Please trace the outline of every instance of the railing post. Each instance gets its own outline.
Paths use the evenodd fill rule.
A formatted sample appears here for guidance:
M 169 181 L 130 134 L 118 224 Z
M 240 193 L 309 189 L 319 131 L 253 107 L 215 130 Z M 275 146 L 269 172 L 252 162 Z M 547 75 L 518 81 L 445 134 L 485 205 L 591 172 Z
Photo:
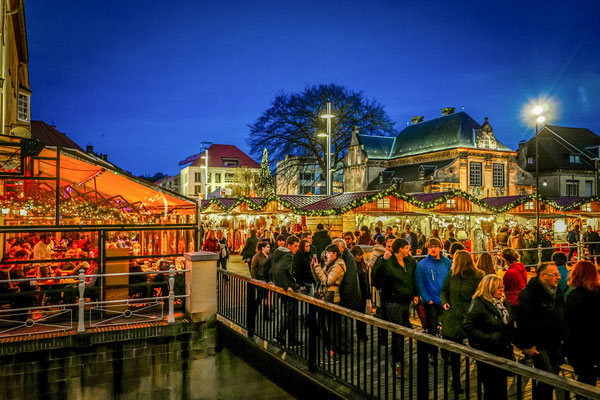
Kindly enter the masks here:
M 583 259 L 583 244 L 580 238 L 577 243 L 577 260 L 580 261 Z
M 85 273 L 84 269 L 80 269 L 79 274 L 79 282 L 78 287 L 79 291 L 78 314 L 78 324 L 77 333 L 81 333 L 85 332 L 84 316 L 85 302 L 84 292 L 85 290 Z
M 429 400 L 429 357 L 428 357 L 430 350 L 433 346 L 427 344 L 417 340 L 417 400 Z
M 172 325 L 175 321 L 174 314 L 174 300 L 175 296 L 174 291 L 175 272 L 174 265 L 171 265 L 169 269 L 169 291 L 168 300 L 169 304 L 168 319 L 168 323 Z
M 310 372 L 316 372 L 317 368 L 317 336 L 318 332 L 316 312 L 318 308 L 312 304 L 308 304 L 308 367 Z
M 256 299 L 256 295 L 255 286 L 248 282 L 246 283 L 247 289 L 246 291 L 247 295 L 246 316 L 248 337 L 253 337 L 255 328 L 256 306 L 257 302 Z
M 540 265 L 542 262 L 542 244 L 540 243 L 538 243 L 538 252 L 537 250 L 538 263 L 536 264 Z

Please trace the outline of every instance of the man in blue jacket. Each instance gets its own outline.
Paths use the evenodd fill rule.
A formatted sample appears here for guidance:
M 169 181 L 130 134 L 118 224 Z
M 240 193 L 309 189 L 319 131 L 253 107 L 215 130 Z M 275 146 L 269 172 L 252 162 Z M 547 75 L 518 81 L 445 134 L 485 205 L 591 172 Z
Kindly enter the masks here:
M 425 304 L 427 324 L 425 328 L 428 333 L 434 335 L 436 334 L 441 308 L 441 300 L 440 296 L 443 284 L 452 267 L 452 262 L 446 257 L 441 255 L 442 245 L 441 241 L 436 238 L 430 238 L 428 245 L 428 255 L 416 265 L 415 279 L 419 294 Z

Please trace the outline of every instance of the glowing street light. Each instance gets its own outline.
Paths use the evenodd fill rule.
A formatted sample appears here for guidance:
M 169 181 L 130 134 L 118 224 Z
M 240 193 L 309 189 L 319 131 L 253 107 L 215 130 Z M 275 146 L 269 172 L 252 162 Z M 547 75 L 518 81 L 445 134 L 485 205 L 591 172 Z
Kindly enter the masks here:
M 541 114 L 544 112 L 544 107 L 541 105 L 537 105 L 532 108 L 532 114 L 536 116 L 535 121 L 536 121 L 535 128 L 535 163 L 536 185 L 536 240 L 538 244 L 538 264 L 542 263 L 541 262 L 541 251 L 540 228 L 539 200 L 539 159 L 538 130 L 538 124 L 542 125 L 546 120 L 545 116 Z
M 322 137 L 327 137 L 326 156 L 326 181 L 327 195 L 332 195 L 331 167 L 331 119 L 335 117 L 331 112 L 331 102 L 327 102 L 327 112 L 319 117 L 327 119 L 327 133 L 318 133 L 317 136 Z

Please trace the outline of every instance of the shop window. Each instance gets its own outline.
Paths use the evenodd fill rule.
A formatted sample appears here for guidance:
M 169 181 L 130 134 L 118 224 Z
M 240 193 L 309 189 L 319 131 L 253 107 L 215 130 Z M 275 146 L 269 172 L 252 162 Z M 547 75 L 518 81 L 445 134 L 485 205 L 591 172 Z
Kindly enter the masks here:
M 470 186 L 481 186 L 482 184 L 482 163 L 480 162 L 471 162 L 469 163 L 470 169 Z

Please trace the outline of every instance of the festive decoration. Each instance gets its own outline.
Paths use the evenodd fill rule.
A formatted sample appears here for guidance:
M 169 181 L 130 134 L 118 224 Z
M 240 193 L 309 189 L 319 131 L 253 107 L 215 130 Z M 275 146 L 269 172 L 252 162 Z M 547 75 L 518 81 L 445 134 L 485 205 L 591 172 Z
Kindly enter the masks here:
M 411 195 L 403 193 L 397 191 L 396 187 L 392 186 L 381 191 L 368 194 L 347 204 L 337 208 L 318 210 L 308 210 L 294 205 L 274 193 L 262 198 L 251 198 L 243 196 L 238 197 L 232 205 L 227 206 L 217 198 L 212 198 L 201 207 L 200 212 L 204 212 L 213 204 L 220 208 L 224 213 L 231 213 L 238 206 L 245 204 L 252 210 L 262 210 L 269 202 L 275 202 L 296 215 L 313 216 L 323 216 L 342 215 L 363 205 L 375 202 L 387 196 L 391 196 L 409 203 L 424 210 L 431 209 L 444 203 L 448 200 L 458 197 L 462 198 L 492 213 L 505 213 L 519 206 L 536 200 L 536 194 L 524 195 L 505 205 L 498 207 L 493 206 L 485 202 L 485 199 L 480 199 L 461 190 L 454 190 L 442 193 L 432 201 L 422 201 Z M 594 202 L 600 202 L 600 196 L 582 198 L 568 205 L 564 206 L 551 199 L 547 199 L 540 196 L 539 200 L 541 204 L 549 205 L 559 211 L 567 211 L 580 210 L 582 206 Z
M 261 167 L 258 178 L 259 194 L 261 197 L 265 197 L 274 192 L 273 177 L 270 170 L 268 159 L 268 153 L 267 148 L 264 148 L 262 160 Z

